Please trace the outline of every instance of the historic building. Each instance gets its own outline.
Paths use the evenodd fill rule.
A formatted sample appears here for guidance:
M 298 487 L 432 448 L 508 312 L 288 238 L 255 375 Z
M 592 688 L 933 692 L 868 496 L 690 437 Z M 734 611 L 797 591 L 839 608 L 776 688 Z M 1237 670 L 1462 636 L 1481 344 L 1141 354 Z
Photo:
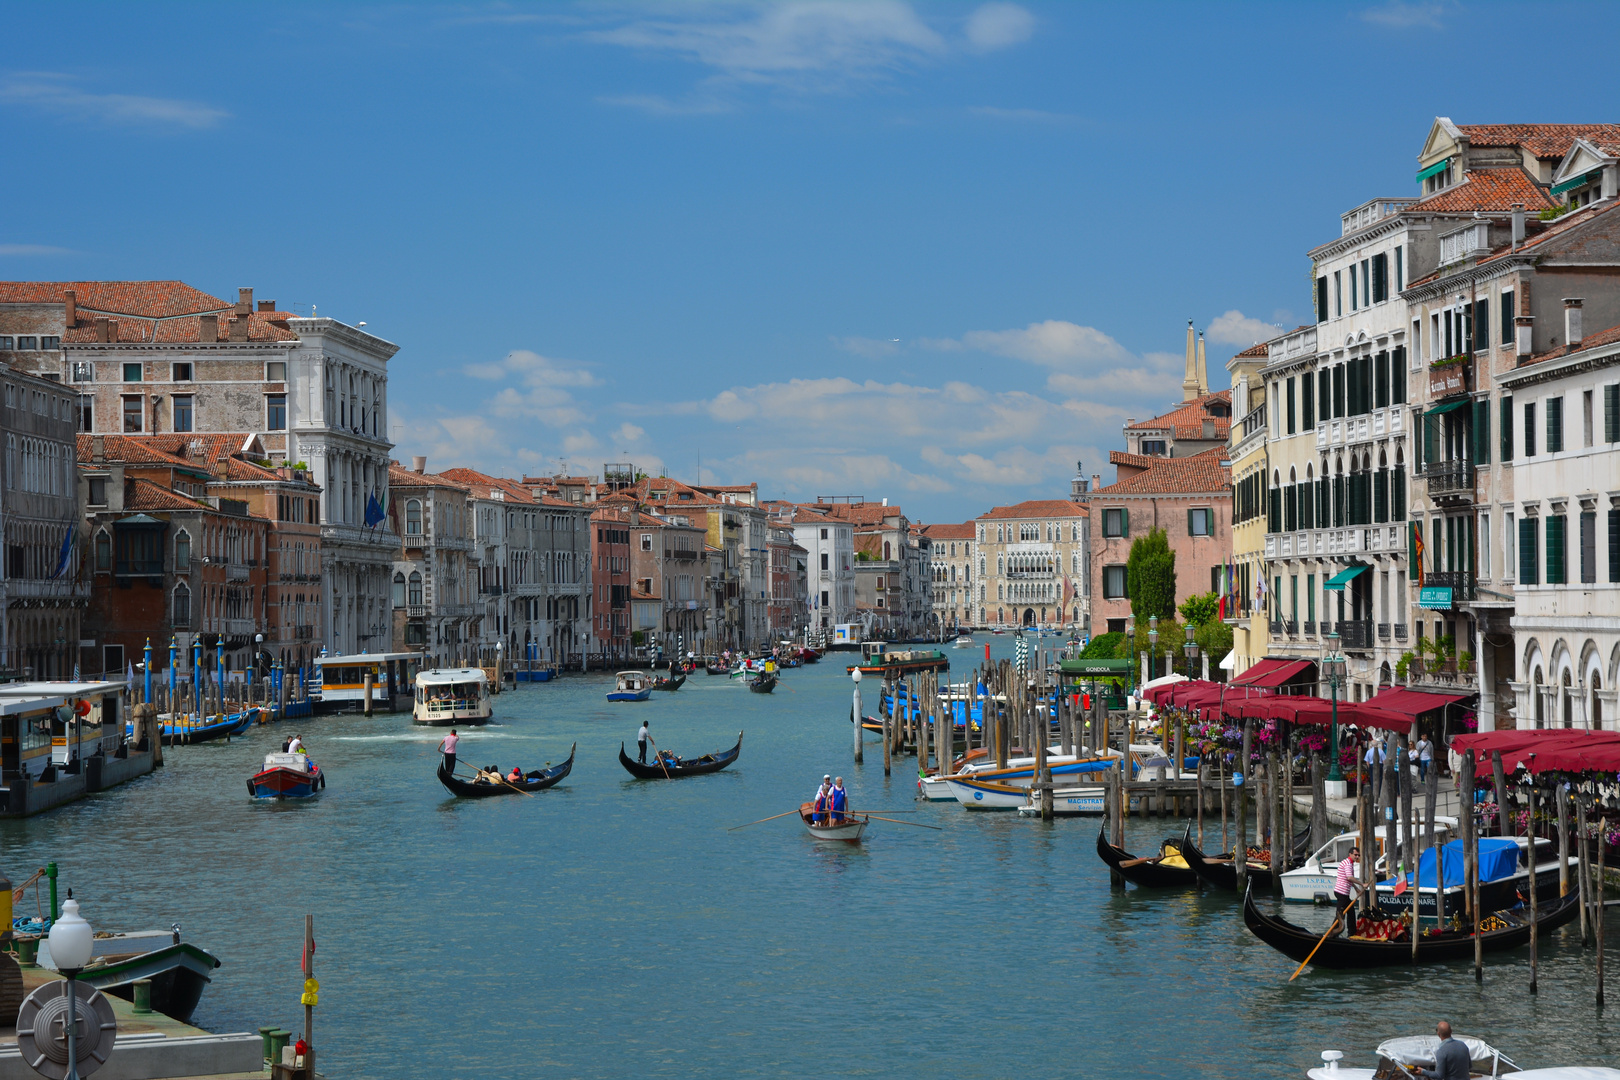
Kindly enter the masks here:
M 956 633 L 976 625 L 977 597 L 974 574 L 976 525 L 972 522 L 957 524 L 935 524 L 915 527 L 930 543 L 930 571 L 935 624 L 947 633 Z
M 1090 516 L 1086 504 L 1069 500 L 1035 500 L 994 508 L 974 521 L 974 545 L 977 624 L 983 626 L 1035 626 L 1083 629 L 1089 624 L 1091 604 Z
M 1268 605 L 1263 602 L 1263 586 L 1267 579 L 1265 550 L 1270 469 L 1267 438 L 1266 387 L 1258 372 L 1269 362 L 1270 346 L 1262 342 L 1235 355 L 1226 365 L 1231 377 L 1233 414 L 1228 451 L 1232 480 L 1232 550 L 1229 564 L 1222 576 L 1222 617 L 1233 630 L 1233 649 L 1230 658 L 1212 657 L 1212 664 L 1224 666 L 1229 675 L 1240 673 L 1267 656 L 1270 643 Z M 1314 328 L 1304 328 L 1293 333 L 1302 336 L 1297 349 L 1314 350 Z
M 469 488 L 464 484 L 425 472 L 425 459 L 417 458 L 411 470 L 392 465 L 390 482 L 393 498 L 387 512 L 400 543 L 390 570 L 392 621 L 392 651 L 421 651 L 431 659 L 433 667 L 475 662 L 482 615 L 476 603 L 477 581 L 472 558 L 473 538 Z

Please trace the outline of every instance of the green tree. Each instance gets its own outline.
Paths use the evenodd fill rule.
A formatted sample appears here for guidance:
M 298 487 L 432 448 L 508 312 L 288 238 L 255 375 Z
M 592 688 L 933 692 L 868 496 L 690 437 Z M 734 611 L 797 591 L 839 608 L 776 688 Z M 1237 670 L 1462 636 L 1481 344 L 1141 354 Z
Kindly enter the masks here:
M 1137 621 L 1139 634 L 1145 632 L 1145 621 L 1156 614 L 1162 621 L 1174 619 L 1176 612 L 1175 602 L 1176 586 L 1175 555 L 1169 548 L 1166 532 L 1162 529 L 1155 529 L 1133 542 L 1127 562 L 1127 594 Z
M 1093 636 L 1087 645 L 1078 655 L 1083 659 L 1117 659 L 1124 655 L 1124 634 L 1120 631 Z
M 1209 656 L 1212 672 L 1231 651 L 1233 647 L 1233 629 L 1220 619 L 1213 619 L 1195 629 L 1195 640 L 1203 651 Z
M 1216 620 L 1219 612 L 1219 598 L 1215 592 L 1210 592 L 1189 596 L 1179 607 L 1179 611 L 1183 618 L 1198 628 Z

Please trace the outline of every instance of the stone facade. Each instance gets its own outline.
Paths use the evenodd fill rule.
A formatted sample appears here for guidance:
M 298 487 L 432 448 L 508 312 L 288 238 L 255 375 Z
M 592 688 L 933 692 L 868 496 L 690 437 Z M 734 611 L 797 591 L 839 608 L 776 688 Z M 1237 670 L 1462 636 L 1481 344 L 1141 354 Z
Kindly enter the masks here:
M 978 626 L 1034 626 L 1082 629 L 1088 625 L 1091 604 L 1090 517 L 1087 505 L 1069 500 L 1036 500 L 992 509 L 974 521 L 978 589 Z

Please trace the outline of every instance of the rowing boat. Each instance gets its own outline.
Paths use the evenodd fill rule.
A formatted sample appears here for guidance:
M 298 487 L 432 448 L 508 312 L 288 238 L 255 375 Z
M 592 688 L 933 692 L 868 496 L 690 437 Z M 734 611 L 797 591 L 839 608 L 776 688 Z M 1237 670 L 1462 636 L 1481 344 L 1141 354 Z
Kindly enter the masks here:
M 841 822 L 822 824 L 816 823 L 813 818 L 816 813 L 813 802 L 804 802 L 799 809 L 801 820 L 812 837 L 819 841 L 838 841 L 854 844 L 860 841 L 869 821 L 867 816 L 843 812 Z M 823 816 L 830 816 L 831 811 L 823 811 Z

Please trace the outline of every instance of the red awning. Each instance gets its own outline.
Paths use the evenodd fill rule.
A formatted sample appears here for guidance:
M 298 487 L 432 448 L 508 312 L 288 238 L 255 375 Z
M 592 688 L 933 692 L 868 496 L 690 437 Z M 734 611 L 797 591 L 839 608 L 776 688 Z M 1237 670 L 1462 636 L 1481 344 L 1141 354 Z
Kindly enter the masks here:
M 1380 692 L 1365 703 L 1371 707 L 1415 718 L 1420 715 L 1469 698 L 1473 694 L 1454 694 L 1427 692 L 1391 687 Z
M 1481 774 L 1489 773 L 1491 753 L 1501 751 L 1505 770 L 1511 773 L 1522 766 L 1531 767 L 1530 754 L 1536 755 L 1532 771 L 1538 773 L 1548 770 L 1613 772 L 1620 773 L 1620 732 L 1563 729 L 1535 730 L 1531 729 L 1470 733 L 1454 736 L 1450 748 L 1459 753 L 1474 749 Z
M 1268 659 L 1258 661 L 1232 681 L 1234 686 L 1249 686 L 1273 688 L 1281 686 L 1315 665 L 1313 660 Z

